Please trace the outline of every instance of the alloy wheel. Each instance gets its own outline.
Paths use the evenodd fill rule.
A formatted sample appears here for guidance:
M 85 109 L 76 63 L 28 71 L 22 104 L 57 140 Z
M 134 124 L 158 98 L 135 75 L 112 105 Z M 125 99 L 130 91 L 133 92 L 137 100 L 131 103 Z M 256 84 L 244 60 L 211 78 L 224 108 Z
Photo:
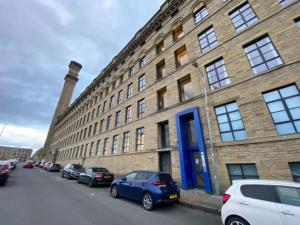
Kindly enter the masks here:
M 146 210 L 151 210 L 153 207 L 153 201 L 152 196 L 148 193 L 146 193 L 143 198 L 143 205 Z
M 118 196 L 117 186 L 115 185 L 114 185 L 111 191 L 111 195 L 113 198 L 117 198 Z
M 229 224 L 232 225 L 246 225 L 242 223 L 243 222 L 237 221 L 233 221 Z

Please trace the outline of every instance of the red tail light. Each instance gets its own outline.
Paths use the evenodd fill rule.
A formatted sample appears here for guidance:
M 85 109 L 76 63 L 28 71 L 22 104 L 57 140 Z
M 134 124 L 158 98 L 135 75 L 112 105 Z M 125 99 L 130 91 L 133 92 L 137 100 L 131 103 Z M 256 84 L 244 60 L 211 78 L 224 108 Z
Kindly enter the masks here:
M 163 184 L 159 181 L 156 181 L 156 182 L 151 183 L 155 186 L 160 187 L 164 187 L 167 186 Z
M 96 173 L 95 176 L 97 178 L 103 178 L 103 174 L 101 173 Z
M 230 199 L 231 195 L 227 194 L 224 194 L 223 197 L 223 204 L 224 204 Z

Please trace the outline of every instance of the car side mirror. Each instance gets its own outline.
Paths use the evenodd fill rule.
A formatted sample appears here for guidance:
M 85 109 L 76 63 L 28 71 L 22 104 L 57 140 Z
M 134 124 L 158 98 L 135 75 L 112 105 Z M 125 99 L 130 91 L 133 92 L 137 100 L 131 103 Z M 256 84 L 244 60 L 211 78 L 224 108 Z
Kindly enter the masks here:
M 125 176 L 121 178 L 124 182 L 125 181 L 127 180 L 127 176 L 126 178 Z

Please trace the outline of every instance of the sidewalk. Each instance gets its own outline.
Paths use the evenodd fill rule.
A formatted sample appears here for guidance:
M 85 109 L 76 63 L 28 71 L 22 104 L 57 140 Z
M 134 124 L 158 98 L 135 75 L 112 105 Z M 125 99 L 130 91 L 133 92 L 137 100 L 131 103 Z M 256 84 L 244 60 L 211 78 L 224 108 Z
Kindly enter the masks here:
M 187 190 L 182 190 L 181 188 L 181 196 L 180 203 L 188 207 L 199 209 L 205 211 L 216 214 L 220 214 L 220 212 L 222 205 L 222 196 L 212 195 L 206 193 L 205 191 L 197 189 Z

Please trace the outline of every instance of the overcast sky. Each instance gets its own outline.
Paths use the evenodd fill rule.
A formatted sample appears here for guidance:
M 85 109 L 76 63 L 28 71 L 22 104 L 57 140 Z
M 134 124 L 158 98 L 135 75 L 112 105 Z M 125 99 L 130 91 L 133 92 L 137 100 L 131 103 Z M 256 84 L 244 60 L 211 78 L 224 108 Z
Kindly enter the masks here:
M 0 0 L 0 88 L 1 92 L 0 101 L 0 133 L 5 123 L 7 124 L 0 139 L 0 145 L 6 145 L 30 147 L 35 150 L 42 147 L 53 115 L 68 67 L 69 61 L 74 60 L 83 65 L 73 97 L 73 101 L 90 83 L 111 60 L 129 41 L 134 35 L 153 15 L 165 0 L 55 0 Z

